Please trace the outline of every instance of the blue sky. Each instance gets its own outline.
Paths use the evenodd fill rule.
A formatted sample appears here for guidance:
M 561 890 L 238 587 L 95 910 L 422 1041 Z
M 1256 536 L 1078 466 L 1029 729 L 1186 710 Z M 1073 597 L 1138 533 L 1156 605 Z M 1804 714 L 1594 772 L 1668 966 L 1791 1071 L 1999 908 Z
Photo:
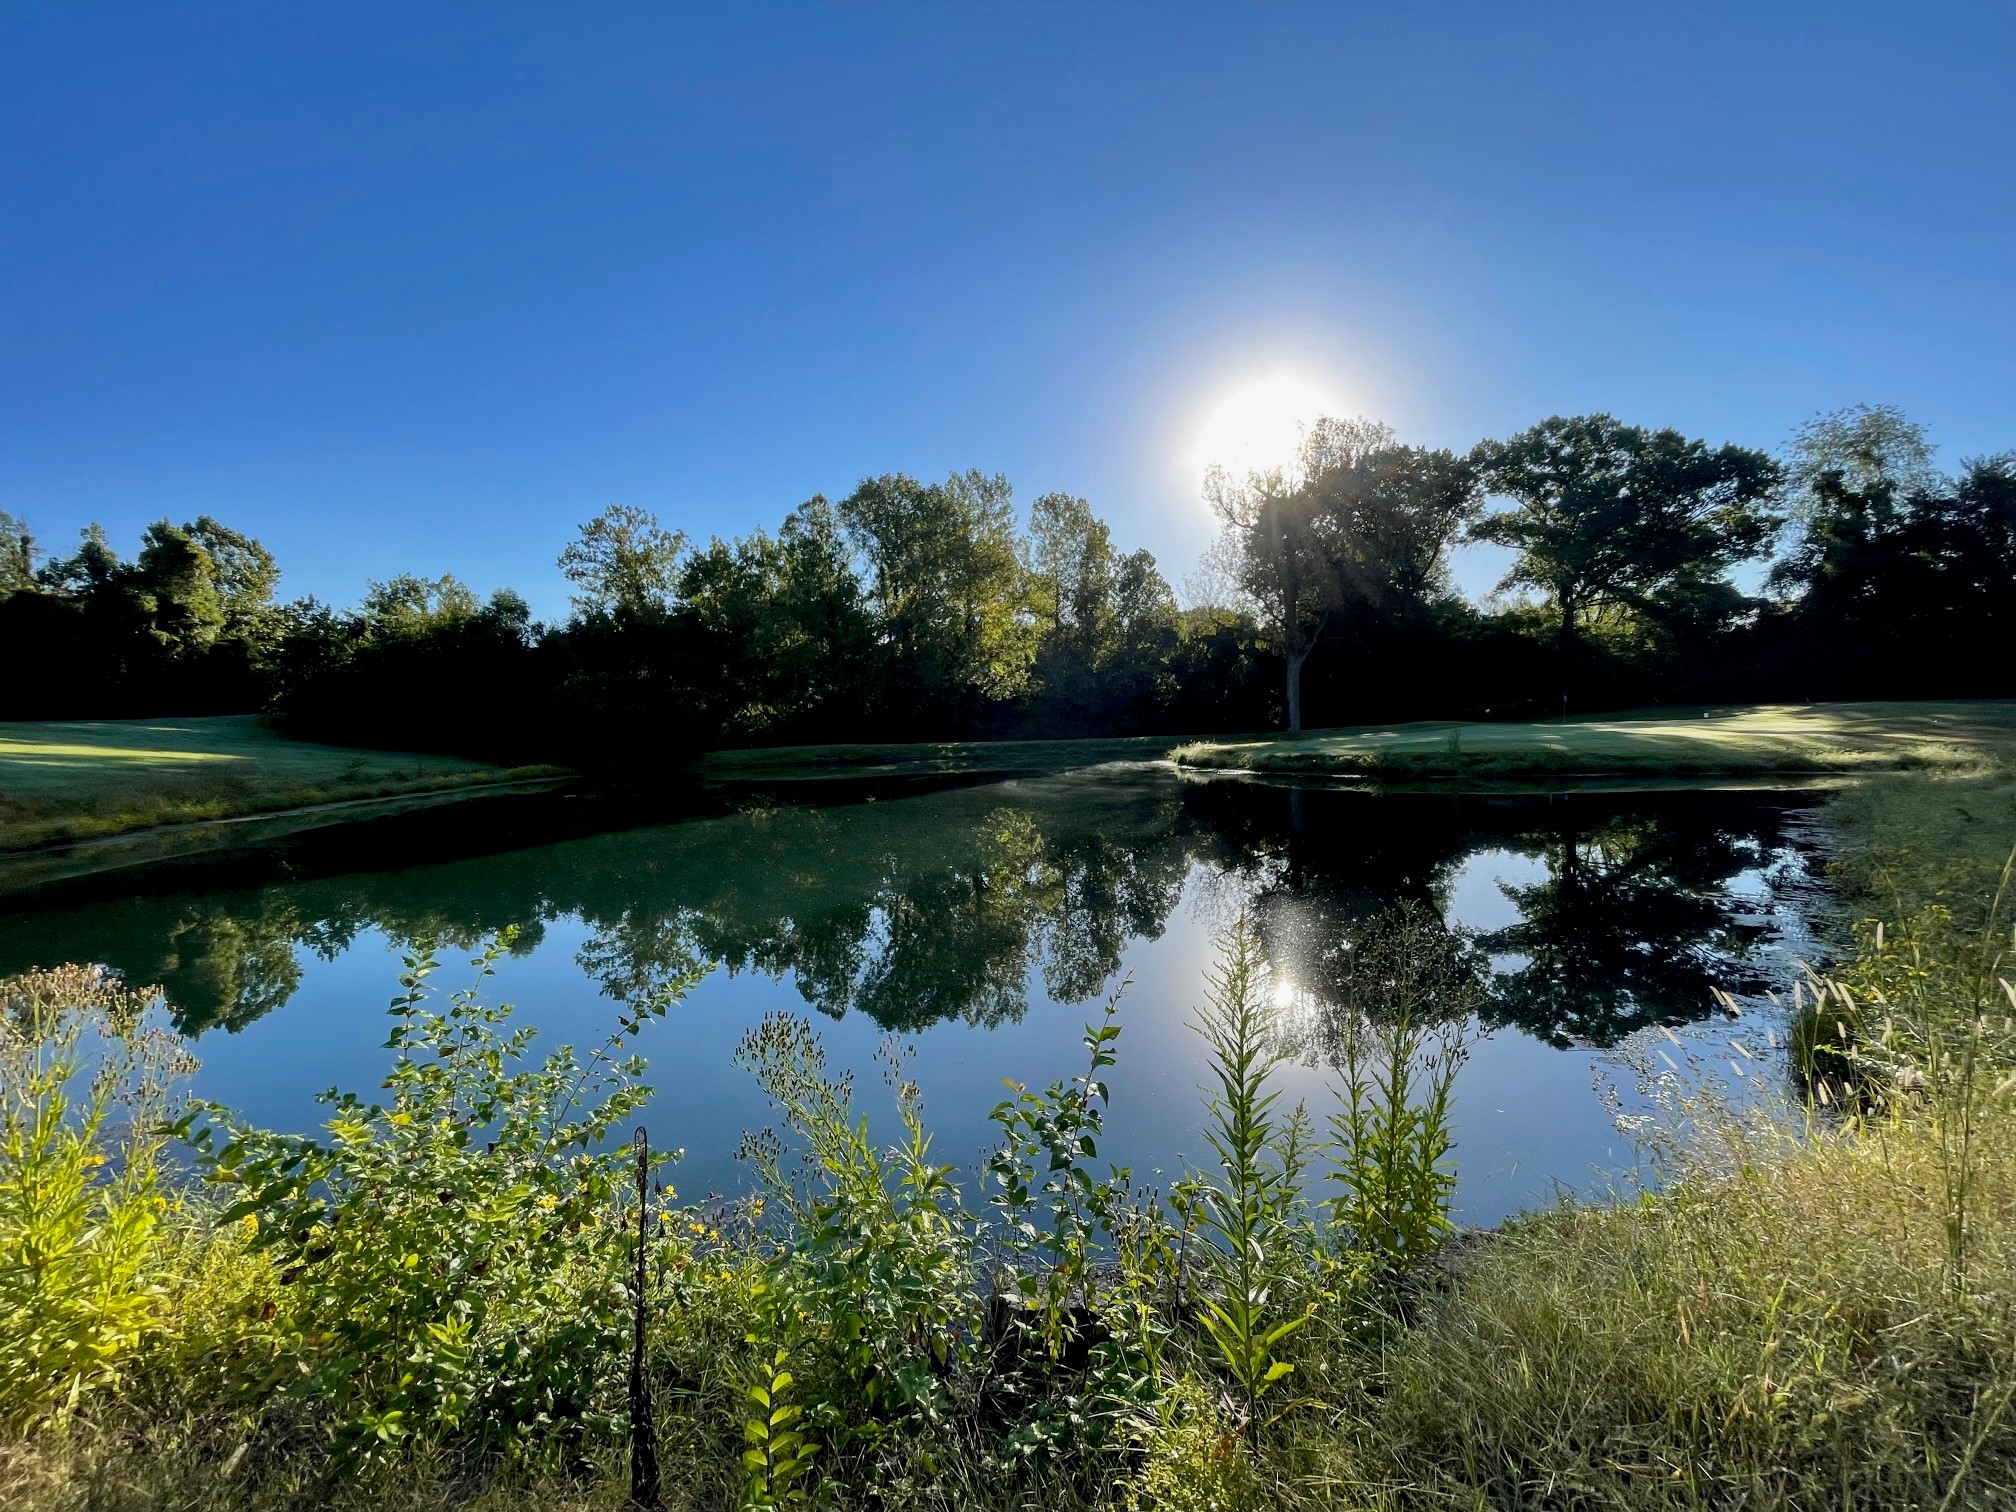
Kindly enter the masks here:
M 613 500 L 648 506 L 697 536 L 740 533 L 874 471 L 1004 470 L 1020 492 L 1079 491 L 1180 582 L 1211 529 L 1195 485 L 1196 434 L 1227 393 L 1287 373 L 1423 442 L 1461 447 L 1554 413 L 1606 409 L 1632 420 L 1770 447 L 1817 409 L 1894 402 L 1930 426 L 1946 460 L 2016 445 L 2016 5 L 771 5 L 36 6 L 0 4 L 0 503 L 59 547 L 96 519 L 128 550 L 146 521 L 209 512 L 260 536 L 283 560 L 283 592 L 354 602 L 368 577 L 453 571 L 481 589 L 515 585 L 548 615 L 566 603 L 553 560 L 577 523 Z

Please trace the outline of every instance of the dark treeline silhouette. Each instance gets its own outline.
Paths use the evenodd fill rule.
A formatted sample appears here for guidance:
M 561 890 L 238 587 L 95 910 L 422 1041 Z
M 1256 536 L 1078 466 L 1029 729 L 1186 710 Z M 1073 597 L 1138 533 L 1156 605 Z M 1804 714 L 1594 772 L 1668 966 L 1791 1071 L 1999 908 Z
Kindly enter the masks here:
M 644 510 L 615 505 L 583 527 L 558 563 L 576 592 L 565 623 L 540 625 L 516 593 L 477 596 L 453 576 L 375 581 L 355 609 L 274 598 L 280 568 L 258 542 L 211 519 L 151 526 L 130 562 L 93 526 L 73 554 L 47 560 L 24 525 L 0 515 L 0 660 L 10 668 L 1 718 L 76 718 L 273 710 L 302 734 L 339 742 L 601 766 L 657 766 L 715 746 L 1013 736 L 1166 733 L 1582 710 L 1677 701 L 2009 694 L 2016 662 L 2016 452 L 1969 461 L 1951 478 L 1935 471 L 1924 433 L 1892 409 L 1859 407 L 1804 426 L 1782 458 L 1595 416 L 1555 418 L 1462 455 L 1406 445 L 1374 422 L 1319 421 L 1294 467 L 1205 484 L 1225 530 L 1184 609 L 1147 551 L 1122 552 L 1084 499 L 1049 493 L 1018 513 L 1006 479 L 970 471 L 933 484 L 894 474 L 868 480 L 836 503 L 814 497 L 769 531 L 697 545 Z M 1447 554 L 1468 539 L 1515 553 L 1499 593 L 1477 605 L 1452 590 Z M 1752 594 L 1730 576 L 1744 562 L 1763 564 Z

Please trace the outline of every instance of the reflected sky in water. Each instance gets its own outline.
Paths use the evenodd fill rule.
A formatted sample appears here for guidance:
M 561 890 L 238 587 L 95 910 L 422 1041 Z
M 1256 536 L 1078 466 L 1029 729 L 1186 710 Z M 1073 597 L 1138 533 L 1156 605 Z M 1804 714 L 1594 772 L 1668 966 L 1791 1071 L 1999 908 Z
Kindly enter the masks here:
M 1188 781 L 1162 766 L 1142 765 L 815 805 L 749 800 L 740 811 L 381 871 L 308 848 L 285 866 L 301 876 L 263 886 L 155 892 L 18 911 L 0 923 L 0 972 L 67 959 L 100 961 L 163 986 L 202 1063 L 196 1089 L 274 1127 L 309 1127 L 320 1088 L 375 1088 L 387 1067 L 385 1006 L 413 941 L 438 940 L 443 991 L 468 982 L 468 958 L 492 930 L 515 924 L 522 934 L 491 988 L 550 1038 L 589 1047 L 612 1028 L 618 1003 L 692 970 L 703 980 L 642 1043 L 652 1062 L 654 1141 L 688 1149 L 679 1184 L 689 1197 L 744 1184 L 731 1154 L 741 1131 L 770 1121 L 759 1092 L 731 1060 L 742 1033 L 773 1008 L 811 1014 L 836 1066 L 853 1068 L 870 1116 L 889 1111 L 874 1056 L 891 1033 L 910 1043 L 941 1159 L 968 1165 L 989 1144 L 1003 1077 L 1042 1085 L 1080 1069 L 1079 1027 L 1128 975 L 1106 1151 L 1152 1185 L 1205 1153 L 1199 1133 L 1202 1048 L 1188 1027 L 1218 930 L 1244 910 L 1255 922 L 1287 1000 L 1323 1002 L 1365 921 L 1403 899 L 1429 907 L 1491 963 L 1490 992 L 1456 1095 L 1460 1219 L 1486 1223 L 1631 1163 L 1593 1082 L 1616 1069 L 1612 1046 L 1656 1024 L 1725 1036 L 1710 989 L 1756 1001 L 1809 951 L 1808 917 L 1823 901 L 1804 842 L 1812 796 L 1701 791 L 1487 797 L 1294 789 L 1239 780 Z M 1330 1107 L 1325 1073 L 1299 1064 L 1284 1070 L 1288 1098 Z

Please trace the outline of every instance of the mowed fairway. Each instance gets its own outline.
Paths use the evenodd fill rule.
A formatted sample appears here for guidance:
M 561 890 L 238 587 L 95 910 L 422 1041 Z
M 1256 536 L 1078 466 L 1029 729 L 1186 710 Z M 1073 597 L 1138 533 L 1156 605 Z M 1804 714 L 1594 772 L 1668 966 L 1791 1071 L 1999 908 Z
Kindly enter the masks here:
M 2016 755 L 2016 700 L 1741 706 L 1657 710 L 1570 720 L 1517 723 L 1421 723 L 1314 731 L 1295 736 L 1194 742 L 1171 753 L 1179 765 L 1192 768 L 1335 777 L 1502 779 L 1595 776 L 1854 774 L 1889 770 L 1986 771 Z
M 807 782 L 903 775 L 1029 776 L 1060 772 L 1110 762 L 1163 761 L 1182 736 L 1139 736 L 1106 738 L 811 745 L 714 751 L 703 758 L 698 768 L 705 777 L 728 781 Z
M 502 769 L 452 757 L 351 749 L 286 739 L 253 715 L 129 721 L 0 723 L 0 848 L 82 838 L 167 823 L 219 818 L 280 808 L 495 781 L 507 775 Z

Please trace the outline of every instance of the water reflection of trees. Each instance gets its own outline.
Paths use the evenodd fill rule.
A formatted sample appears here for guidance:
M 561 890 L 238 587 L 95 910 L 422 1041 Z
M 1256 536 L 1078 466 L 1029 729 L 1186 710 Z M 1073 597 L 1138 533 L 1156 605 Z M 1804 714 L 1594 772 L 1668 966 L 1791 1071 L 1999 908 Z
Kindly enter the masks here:
M 1648 1024 L 1692 1022 L 1711 1011 L 1711 988 L 1745 992 L 1760 984 L 1759 957 L 1771 928 L 1741 884 L 1789 857 L 1786 817 L 1799 801 L 1769 794 L 1674 792 L 1486 797 L 1434 793 L 1373 795 L 1340 789 L 1293 791 L 1260 784 L 1222 783 L 1197 789 L 1191 804 L 1234 842 L 1226 865 L 1239 874 L 1275 970 L 1318 1008 L 1343 1001 L 1350 991 L 1352 944 L 1369 919 L 1391 902 L 1431 905 L 1450 932 L 1465 932 L 1498 962 L 1481 1015 L 1487 1024 L 1516 1027 L 1552 1043 L 1607 1045 Z M 1537 881 L 1499 884 L 1520 918 L 1505 928 L 1468 932 L 1449 918 L 1454 884 L 1468 860 L 1486 853 L 1504 853 L 1540 863 Z
M 1032 970 L 1057 1000 L 1080 1001 L 1097 994 L 1132 939 L 1158 937 L 1176 906 L 1189 866 L 1178 789 L 1165 778 L 1050 779 L 1034 794 L 1017 785 L 944 792 L 897 802 L 779 808 L 605 835 L 465 861 L 310 881 L 260 891 L 122 899 L 0 923 L 0 972 L 55 956 L 101 961 L 135 979 L 160 982 L 183 1029 L 241 1028 L 287 1000 L 302 981 L 301 952 L 332 960 L 373 930 L 402 947 L 424 936 L 460 951 L 507 923 L 520 926 L 519 953 L 538 947 L 546 924 L 577 918 L 588 930 L 577 959 L 607 994 L 626 1000 L 697 968 L 789 977 L 809 1005 L 831 1015 L 861 1012 L 890 1029 L 915 1029 L 944 1018 L 993 1024 L 1025 1013 Z
M 863 805 L 844 809 L 790 810 L 752 820 L 727 877 L 693 878 L 672 910 L 644 903 L 600 919 L 581 956 L 583 966 L 612 996 L 631 997 L 699 964 L 790 978 L 809 1005 L 832 1016 L 860 1011 L 890 1029 L 914 1029 L 945 1018 L 990 1025 L 1022 1015 L 1032 968 L 1052 996 L 1066 1002 L 1090 998 L 1116 969 L 1130 939 L 1158 936 L 1178 900 L 1188 864 L 1169 792 L 1109 809 L 1071 802 L 983 807 L 939 795 L 927 805 Z
M 572 919 L 586 927 L 579 965 L 604 992 L 626 1000 L 697 968 L 788 978 L 811 1007 L 908 1031 L 948 1018 L 986 1026 L 1021 1016 L 1032 978 L 1062 1003 L 1096 997 L 1131 941 L 1162 934 L 1197 867 L 1254 918 L 1275 968 L 1318 1004 L 1342 1000 L 1351 980 L 1348 945 L 1367 917 L 1408 900 L 1447 920 L 1454 879 L 1479 852 L 1504 851 L 1538 862 L 1538 879 L 1504 889 L 1521 921 L 1475 939 L 1500 962 L 1484 1016 L 1557 1042 L 1608 1043 L 1644 1023 L 1681 1021 L 1708 1011 L 1710 985 L 1741 989 L 1765 929 L 1730 885 L 1783 848 L 1783 802 L 1728 794 L 1656 794 L 1563 800 L 1308 792 L 1244 783 L 1185 784 L 1147 770 L 962 789 L 888 802 L 778 808 L 578 839 L 464 861 L 307 881 L 250 892 L 130 898 L 0 921 L 0 972 L 57 958 L 95 960 L 161 985 L 185 1029 L 239 1028 L 286 1002 L 301 983 L 303 954 L 332 960 L 374 930 L 401 946 L 427 935 L 458 951 L 508 923 L 520 926 L 519 952 L 538 948 L 545 926 Z
M 1519 922 L 1482 936 L 1484 948 L 1519 959 L 1497 975 L 1488 1016 L 1564 1046 L 1573 1042 L 1608 1044 L 1643 1026 L 1691 1021 L 1707 1012 L 1712 989 L 1743 990 L 1754 985 L 1756 948 L 1768 938 L 1769 926 L 1730 886 L 1740 875 L 1769 867 L 1782 841 L 1771 825 L 1733 826 L 1686 813 L 1601 812 L 1586 824 L 1580 811 L 1562 814 L 1550 828 L 1519 835 L 1517 849 L 1545 861 L 1544 880 L 1502 888 L 1521 916 Z

